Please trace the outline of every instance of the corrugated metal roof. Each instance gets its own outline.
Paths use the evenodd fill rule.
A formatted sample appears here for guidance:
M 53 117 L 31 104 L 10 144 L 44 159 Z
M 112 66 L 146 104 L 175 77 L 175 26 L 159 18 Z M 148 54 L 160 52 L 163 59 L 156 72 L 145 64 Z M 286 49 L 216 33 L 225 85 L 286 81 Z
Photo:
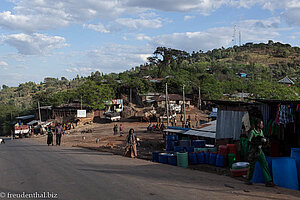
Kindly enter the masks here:
M 35 115 L 26 115 L 28 116 L 24 116 L 16 117 L 16 119 L 21 120 L 25 120 L 30 119 L 35 117 Z
M 185 132 L 186 132 L 186 130 L 172 129 L 165 129 L 164 132 L 178 133 L 182 133 L 181 134 Z
M 196 136 L 212 138 L 216 138 L 216 124 L 217 120 L 212 121 L 203 125 L 208 125 L 204 127 L 203 128 L 190 130 L 183 133 L 183 134 L 187 135 L 191 135 Z

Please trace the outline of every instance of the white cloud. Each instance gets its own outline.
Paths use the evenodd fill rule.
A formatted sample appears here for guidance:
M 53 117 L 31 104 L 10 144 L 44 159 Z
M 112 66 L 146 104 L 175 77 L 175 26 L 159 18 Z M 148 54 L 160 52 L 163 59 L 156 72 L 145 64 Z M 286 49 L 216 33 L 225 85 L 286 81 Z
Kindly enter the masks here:
M 110 33 L 111 31 L 106 28 L 103 24 L 99 23 L 97 24 L 84 24 L 84 27 L 87 28 L 91 29 L 98 32 L 105 33 Z
M 78 67 L 80 68 L 76 67 L 71 68 L 65 69 L 66 72 L 73 73 L 78 73 L 82 72 L 84 73 L 88 73 L 96 71 L 100 71 L 100 70 L 99 68 L 83 67 Z
M 195 16 L 191 16 L 187 15 L 188 16 L 184 16 L 184 21 L 190 20 L 195 18 Z
M 42 55 L 49 54 L 52 50 L 62 48 L 66 46 L 67 46 L 65 39 L 65 38 L 58 36 L 49 36 L 41 34 L 36 33 L 32 34 L 25 34 L 21 33 L 19 34 L 15 34 L 3 36 L 1 36 L 2 41 L 7 44 L 16 48 L 20 54 L 29 55 Z
M 8 63 L 4 61 L 0 61 L 0 66 L 8 66 Z

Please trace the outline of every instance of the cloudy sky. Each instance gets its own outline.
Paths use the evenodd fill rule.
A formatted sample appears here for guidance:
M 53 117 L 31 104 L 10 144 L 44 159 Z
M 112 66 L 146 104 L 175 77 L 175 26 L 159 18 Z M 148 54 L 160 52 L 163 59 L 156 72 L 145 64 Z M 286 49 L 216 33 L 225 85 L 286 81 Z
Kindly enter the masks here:
M 65 77 L 69 79 L 74 78 L 77 74 L 85 76 L 96 70 L 106 73 L 123 71 L 146 62 L 146 58 L 152 54 L 158 45 L 184 50 L 189 52 L 202 50 L 207 51 L 215 48 L 226 47 L 241 43 L 252 42 L 266 42 L 270 39 L 284 43 L 289 43 L 293 46 L 299 46 L 300 32 L 300 0 L 295 0 L 0 0 L 0 85 L 16 86 L 20 83 L 28 81 L 40 82 L 46 77 Z M 239 33 L 241 33 L 241 41 L 239 41 Z

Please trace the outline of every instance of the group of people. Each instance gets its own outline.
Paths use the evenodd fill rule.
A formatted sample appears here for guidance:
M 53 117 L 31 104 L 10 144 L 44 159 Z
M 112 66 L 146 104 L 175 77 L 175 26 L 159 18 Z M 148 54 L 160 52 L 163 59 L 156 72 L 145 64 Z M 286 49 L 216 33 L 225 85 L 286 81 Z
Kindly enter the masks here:
M 48 146 L 51 145 L 53 146 L 54 144 L 54 134 L 56 137 L 56 145 L 60 145 L 61 143 L 61 138 L 62 136 L 65 132 L 64 126 L 61 124 L 59 123 L 55 126 L 50 126 L 52 125 L 47 126 L 46 130 L 47 132 L 47 142 Z
M 124 131 L 122 124 L 120 124 L 119 128 L 117 124 L 115 124 L 113 128 L 113 131 L 114 135 L 117 135 L 119 131 L 120 136 L 124 135 L 123 134 L 123 129 Z
M 164 123 L 159 124 L 161 123 L 154 124 L 150 123 L 147 128 L 147 131 L 162 131 L 166 129 L 166 127 Z

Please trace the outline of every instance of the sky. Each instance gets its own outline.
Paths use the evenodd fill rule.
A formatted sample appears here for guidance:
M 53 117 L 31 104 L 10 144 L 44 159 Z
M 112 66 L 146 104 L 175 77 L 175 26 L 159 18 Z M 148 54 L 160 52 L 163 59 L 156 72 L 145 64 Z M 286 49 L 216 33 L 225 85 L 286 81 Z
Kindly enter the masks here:
M 87 76 L 96 71 L 107 73 L 124 71 L 145 63 L 158 46 L 179 49 L 189 52 L 206 51 L 218 48 L 242 44 L 249 42 L 258 43 L 262 42 L 266 43 L 270 40 L 283 43 L 288 43 L 294 46 L 299 46 L 300 36 L 300 0 L 295 0 L 0 0 L 0 85 L 17 86 L 21 83 L 32 81 L 39 83 L 46 77 L 60 78 L 65 77 L 69 79 L 75 78 L 77 74 L 81 76 Z

